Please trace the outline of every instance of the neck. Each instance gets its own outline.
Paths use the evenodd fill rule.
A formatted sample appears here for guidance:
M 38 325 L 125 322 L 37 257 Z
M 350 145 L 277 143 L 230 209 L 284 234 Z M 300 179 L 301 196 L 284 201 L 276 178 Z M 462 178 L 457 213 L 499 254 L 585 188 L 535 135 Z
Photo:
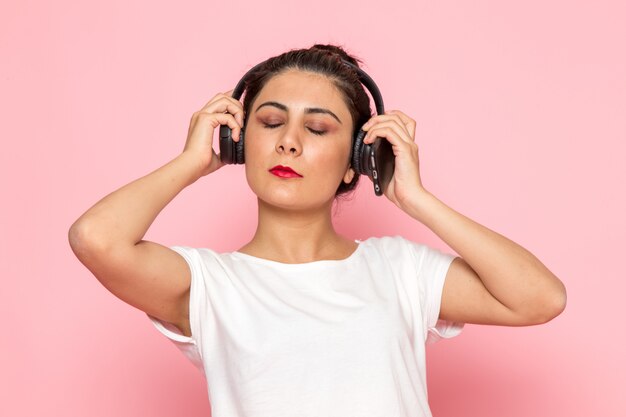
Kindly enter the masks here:
M 258 198 L 258 224 L 253 240 L 238 251 L 264 258 L 289 263 L 298 263 L 309 262 L 321 259 L 340 259 L 345 258 L 350 241 L 338 235 L 333 226 L 331 212 L 333 200 L 323 206 L 308 210 L 298 210 L 286 209 L 269 205 Z

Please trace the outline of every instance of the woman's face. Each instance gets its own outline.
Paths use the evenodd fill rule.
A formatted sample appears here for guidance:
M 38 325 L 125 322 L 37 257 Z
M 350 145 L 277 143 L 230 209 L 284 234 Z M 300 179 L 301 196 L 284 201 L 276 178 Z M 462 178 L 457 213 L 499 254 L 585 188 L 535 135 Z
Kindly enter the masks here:
M 266 203 L 283 208 L 308 209 L 325 206 L 332 202 L 341 181 L 349 182 L 355 173 L 349 168 L 353 127 L 350 113 L 341 93 L 327 77 L 319 74 L 294 70 L 289 70 L 271 78 L 265 85 L 251 104 L 245 131 L 245 166 L 248 183 L 255 194 Z M 290 168 L 296 173 L 291 173 L 277 166 Z

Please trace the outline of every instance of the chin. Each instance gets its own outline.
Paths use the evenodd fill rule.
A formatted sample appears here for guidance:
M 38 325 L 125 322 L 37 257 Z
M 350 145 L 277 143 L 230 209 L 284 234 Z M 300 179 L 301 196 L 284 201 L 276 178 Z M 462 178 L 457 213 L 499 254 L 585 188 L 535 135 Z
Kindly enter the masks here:
M 334 194 L 324 200 L 323 194 L 318 191 L 314 193 L 301 189 L 289 187 L 282 188 L 272 187 L 272 189 L 256 190 L 251 187 L 258 199 L 267 205 L 287 210 L 321 210 L 331 205 L 334 198 Z
M 330 183 L 327 177 L 326 181 L 318 181 L 314 185 L 310 179 L 279 179 L 271 174 L 259 175 L 255 175 L 253 170 L 246 170 L 246 178 L 251 191 L 256 195 L 259 200 L 268 205 L 282 209 L 297 210 L 322 210 L 332 206 L 337 188 L 339 184 Z

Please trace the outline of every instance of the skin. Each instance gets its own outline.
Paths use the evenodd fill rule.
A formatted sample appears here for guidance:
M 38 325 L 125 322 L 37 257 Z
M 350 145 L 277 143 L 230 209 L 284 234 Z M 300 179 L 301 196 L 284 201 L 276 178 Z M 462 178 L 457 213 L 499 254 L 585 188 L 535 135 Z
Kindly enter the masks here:
M 251 188 L 258 198 L 258 227 L 253 238 L 240 252 L 285 263 L 298 263 L 324 259 L 342 259 L 347 257 L 356 249 L 357 243 L 336 233 L 332 225 L 331 210 L 336 190 L 341 181 L 349 182 L 355 173 L 349 165 L 353 126 L 349 110 L 344 102 L 340 91 L 325 76 L 298 71 L 289 71 L 271 78 L 250 106 L 252 110 L 246 128 L 246 177 Z M 268 170 L 277 165 L 289 166 L 303 177 L 284 179 L 271 174 Z M 339 120 L 328 114 L 319 113 L 305 114 L 305 108 L 322 108 L 330 110 Z M 270 101 L 286 106 L 287 111 L 271 105 L 261 106 Z
M 353 128 L 348 109 L 339 91 L 326 76 L 291 70 L 271 78 L 254 101 L 246 129 L 246 177 L 251 188 L 258 198 L 258 227 L 251 241 L 238 250 L 249 255 L 286 263 L 300 263 L 326 259 L 345 259 L 358 247 L 355 242 L 336 233 L 331 222 L 331 209 L 335 191 L 342 180 L 348 183 L 354 174 L 349 165 L 350 140 Z M 237 139 L 243 122 L 242 104 L 231 97 L 232 91 L 217 95 L 192 116 L 183 152 L 165 165 L 107 195 L 76 220 L 69 230 L 70 245 L 78 258 L 106 288 L 119 298 L 152 316 L 176 325 L 184 335 L 191 335 L 188 307 L 191 276 L 188 265 L 179 254 L 160 244 L 142 239 L 158 214 L 181 190 L 223 166 L 213 147 L 213 132 L 221 124 L 228 124 Z M 531 253 L 514 242 L 453 210 L 423 187 L 419 171 L 418 147 L 415 141 L 416 122 L 401 111 L 393 110 L 372 118 L 363 128 L 367 133 L 364 141 L 369 144 L 378 136 L 391 142 L 396 159 L 394 175 L 384 195 L 407 215 L 428 227 L 459 254 L 449 267 L 443 291 L 440 318 L 457 322 L 515 326 L 545 323 L 562 312 L 566 303 L 566 292 L 562 282 Z M 289 166 L 303 176 L 296 179 L 281 179 L 267 171 L 277 164 Z M 306 108 L 320 108 L 332 111 L 340 121 L 325 113 L 307 113 Z M 282 110 L 272 105 L 258 106 L 272 101 L 286 107 Z

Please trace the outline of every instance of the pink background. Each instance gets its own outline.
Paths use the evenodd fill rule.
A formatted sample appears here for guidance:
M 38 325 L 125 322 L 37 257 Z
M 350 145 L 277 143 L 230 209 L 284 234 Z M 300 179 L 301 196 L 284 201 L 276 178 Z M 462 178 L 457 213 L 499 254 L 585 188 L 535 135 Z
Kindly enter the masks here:
M 401 109 L 417 120 L 423 183 L 452 208 L 511 238 L 538 256 L 568 287 L 568 305 L 563 315 L 542 326 L 515 328 L 468 325 L 459 337 L 429 347 L 429 392 L 434 416 L 625 416 L 626 359 L 622 321 L 625 289 L 623 269 L 626 203 L 624 157 L 626 147 L 626 8 L 621 1 L 570 2 L 435 1 L 376 3 L 319 0 L 312 3 L 261 1 L 244 5 L 239 2 L 186 1 L 175 7 L 153 1 L 21 1 L 4 2 L 0 7 L 1 234 L 2 318 L 0 369 L 0 416 L 202 416 L 210 413 L 204 380 L 173 344 L 157 332 L 144 313 L 115 298 L 73 256 L 66 238 L 70 224 L 102 196 L 166 163 L 182 150 L 191 114 L 217 93 L 231 89 L 251 65 L 286 50 L 324 42 L 340 43 L 365 61 L 365 69 L 380 86 L 388 109 Z M 184 190 L 161 214 L 145 237 L 162 243 L 210 247 L 223 251 L 238 249 L 251 237 L 256 219 L 255 199 L 247 187 L 242 166 L 225 168 Z M 449 250 L 434 234 L 399 211 L 391 202 L 374 196 L 369 182 L 364 178 L 353 200 L 342 205 L 335 221 L 339 230 L 352 238 L 396 234 Z

